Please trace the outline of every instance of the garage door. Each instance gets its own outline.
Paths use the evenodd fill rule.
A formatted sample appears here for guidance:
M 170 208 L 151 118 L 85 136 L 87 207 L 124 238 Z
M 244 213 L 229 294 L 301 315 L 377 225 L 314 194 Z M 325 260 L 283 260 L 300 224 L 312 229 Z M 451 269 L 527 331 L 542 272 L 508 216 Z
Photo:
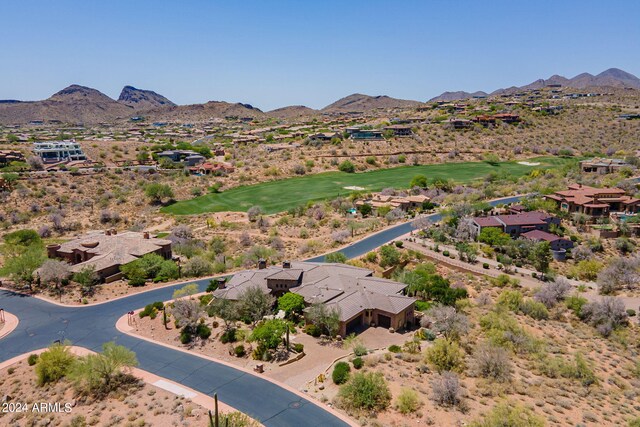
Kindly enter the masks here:
M 362 321 L 362 314 L 354 319 L 348 322 L 346 326 L 346 334 L 349 335 L 350 333 L 357 332 L 361 326 L 363 322 Z
M 391 319 L 389 316 L 381 315 L 383 314 L 378 314 L 378 321 L 377 323 L 380 327 L 389 328 L 391 327 Z

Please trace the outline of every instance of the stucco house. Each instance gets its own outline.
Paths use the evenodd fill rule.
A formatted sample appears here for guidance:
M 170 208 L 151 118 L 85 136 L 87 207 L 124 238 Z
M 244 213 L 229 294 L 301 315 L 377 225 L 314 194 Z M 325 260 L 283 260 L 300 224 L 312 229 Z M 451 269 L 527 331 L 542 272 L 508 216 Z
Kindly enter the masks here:
M 373 277 L 373 272 L 368 269 L 333 263 L 285 262 L 279 266 L 267 266 L 265 261 L 261 261 L 257 269 L 243 271 L 234 275 L 232 279 L 214 292 L 214 297 L 236 300 L 246 289 L 257 286 L 265 292 L 277 297 L 287 292 L 293 292 L 303 296 L 307 305 L 322 303 L 340 312 L 340 325 L 338 334 L 345 336 L 367 326 L 379 326 L 398 330 L 413 324 L 416 299 L 404 296 L 405 284 L 385 279 Z
M 113 229 L 102 232 L 92 232 L 63 243 L 47 245 L 47 253 L 49 258 L 58 258 L 72 264 L 71 271 L 75 273 L 88 266 L 93 267 L 101 280 L 107 283 L 121 278 L 120 266 L 127 264 L 149 253 L 155 253 L 167 259 L 172 259 L 171 241 L 153 237 L 147 232 L 142 233 L 129 231 L 119 232 Z

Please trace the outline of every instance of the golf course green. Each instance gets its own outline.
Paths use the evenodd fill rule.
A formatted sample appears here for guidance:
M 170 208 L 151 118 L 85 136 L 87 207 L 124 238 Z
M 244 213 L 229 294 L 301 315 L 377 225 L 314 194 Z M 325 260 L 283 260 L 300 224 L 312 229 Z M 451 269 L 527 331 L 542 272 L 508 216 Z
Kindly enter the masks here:
M 576 160 L 571 158 L 549 157 L 539 157 L 526 160 L 530 164 L 523 164 L 513 161 L 490 163 L 484 161 L 437 164 L 414 166 L 405 166 L 359 173 L 329 172 L 266 182 L 257 184 L 237 187 L 220 193 L 211 193 L 188 200 L 178 202 L 162 208 L 161 212 L 178 215 L 187 215 L 226 211 L 246 211 L 253 206 L 259 206 L 268 214 L 284 211 L 308 202 L 333 198 L 350 194 L 354 190 L 345 187 L 360 187 L 367 191 L 378 191 L 384 188 L 407 188 L 412 178 L 420 173 L 429 179 L 438 178 L 450 179 L 456 183 L 467 183 L 484 177 L 492 172 L 508 174 L 514 176 L 522 176 L 535 169 L 556 168 Z

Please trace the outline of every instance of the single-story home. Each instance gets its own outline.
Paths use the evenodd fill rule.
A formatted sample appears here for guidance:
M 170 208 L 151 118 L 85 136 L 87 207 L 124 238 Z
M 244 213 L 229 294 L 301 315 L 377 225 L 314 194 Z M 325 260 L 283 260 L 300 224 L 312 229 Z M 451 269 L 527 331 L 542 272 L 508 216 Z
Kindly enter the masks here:
M 573 248 L 574 244 L 570 239 L 567 239 L 545 231 L 537 230 L 532 230 L 521 235 L 523 238 L 537 242 L 545 241 L 549 242 L 550 246 L 552 250 L 557 251 L 564 249 L 565 250 Z
M 416 299 L 405 296 L 404 292 L 407 285 L 386 279 L 373 277 L 373 272 L 367 269 L 336 263 L 286 262 L 279 266 L 269 266 L 261 259 L 257 269 L 243 271 L 234 275 L 228 283 L 221 285 L 213 294 L 215 298 L 223 298 L 236 301 L 247 288 L 258 287 L 266 293 L 278 297 L 290 291 L 301 295 L 308 306 L 318 303 L 324 303 L 328 308 L 337 310 L 340 317 L 339 335 L 345 336 L 366 326 L 380 326 L 386 328 L 402 329 L 414 324 L 414 311 Z

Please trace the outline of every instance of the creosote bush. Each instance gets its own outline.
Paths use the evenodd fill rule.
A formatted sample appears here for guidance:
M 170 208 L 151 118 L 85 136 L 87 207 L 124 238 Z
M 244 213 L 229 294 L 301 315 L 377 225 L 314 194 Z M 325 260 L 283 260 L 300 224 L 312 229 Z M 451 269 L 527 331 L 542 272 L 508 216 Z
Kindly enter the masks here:
M 418 393 L 411 389 L 403 388 L 400 393 L 396 399 L 395 407 L 397 411 L 403 414 L 407 414 L 415 412 L 420 408 L 421 402 Z
M 345 362 L 338 362 L 335 366 L 332 375 L 332 379 L 334 383 L 339 385 L 344 383 L 348 380 L 350 371 L 351 370 L 349 364 Z
M 338 401 L 344 408 L 350 411 L 368 411 L 377 412 L 385 410 L 389 405 L 391 401 L 391 393 L 383 375 L 378 372 L 369 372 L 365 373 L 357 373 L 345 384 L 340 389 L 338 395 Z
M 444 372 L 437 376 L 431 381 L 432 393 L 432 398 L 434 402 L 440 406 L 449 407 L 455 406 L 460 407 L 462 406 L 464 394 L 457 375 L 452 372 Z
M 448 339 L 443 339 L 441 338 L 434 341 L 433 345 L 426 350 L 425 357 L 426 362 L 433 366 L 436 371 L 440 373 L 444 371 L 462 372 L 464 369 L 464 352 L 457 343 Z
M 472 422 L 469 427 L 544 427 L 545 423 L 543 418 L 537 415 L 531 410 L 519 404 L 505 402 L 497 405 L 488 413 L 483 416 L 478 420 Z

